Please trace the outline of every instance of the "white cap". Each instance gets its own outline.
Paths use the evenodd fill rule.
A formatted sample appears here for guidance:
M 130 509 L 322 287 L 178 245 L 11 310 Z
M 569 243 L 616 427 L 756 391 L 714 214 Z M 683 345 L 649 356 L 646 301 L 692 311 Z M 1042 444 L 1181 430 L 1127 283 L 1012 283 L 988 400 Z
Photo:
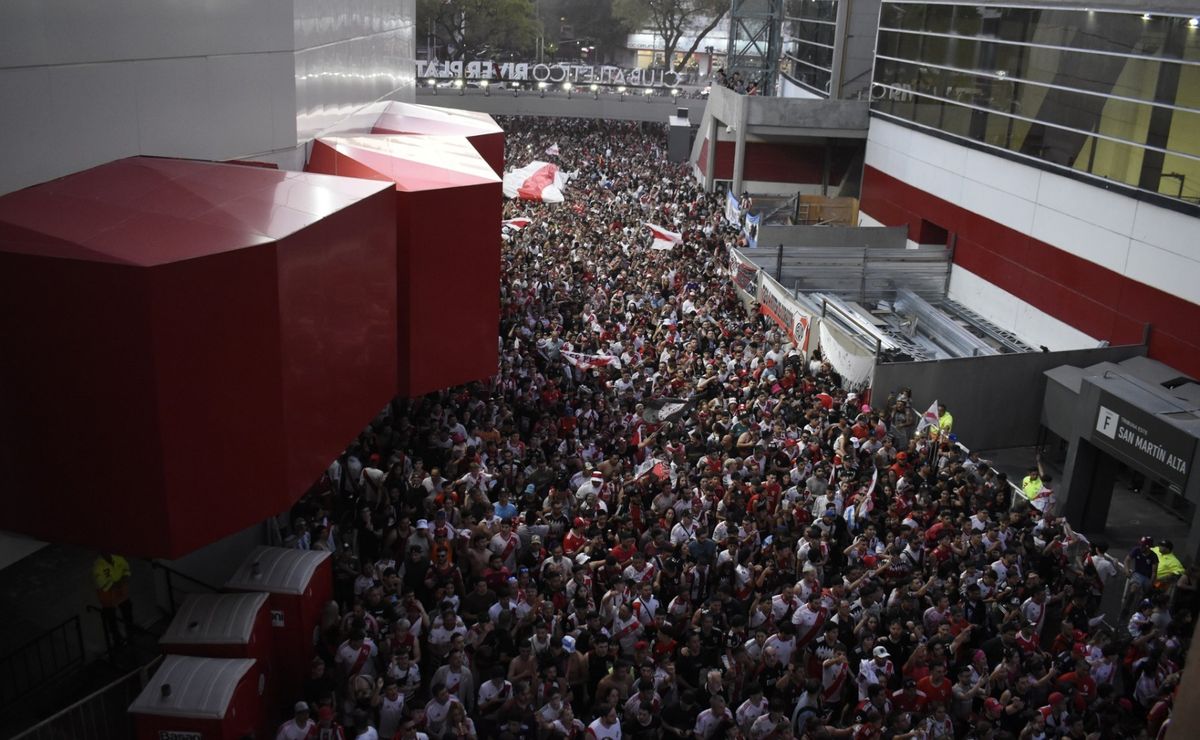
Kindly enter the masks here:
M 562 637 L 561 642 L 562 647 L 565 652 L 570 653 L 575 652 L 576 646 L 576 642 L 575 637 L 568 635 Z
M 886 658 L 891 656 L 884 646 L 880 645 L 875 647 L 873 651 L 874 657 L 879 658 Z
M 416 530 L 427 530 L 429 527 L 429 522 L 425 519 L 419 519 L 416 524 Z

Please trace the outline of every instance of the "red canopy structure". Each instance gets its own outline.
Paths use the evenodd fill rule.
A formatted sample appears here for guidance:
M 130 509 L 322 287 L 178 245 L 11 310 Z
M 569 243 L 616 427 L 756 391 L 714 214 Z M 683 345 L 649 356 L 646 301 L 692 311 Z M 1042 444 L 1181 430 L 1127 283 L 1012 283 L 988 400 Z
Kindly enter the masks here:
M 0 197 L 0 333 L 6 341 L 0 364 L 0 478 L 6 513 L 4 527 L 37 537 L 139 556 L 174 558 L 261 521 L 293 504 L 395 393 L 396 349 L 394 202 L 384 183 L 259 168 L 165 159 L 131 157 Z
M 497 175 L 502 175 L 504 170 L 504 131 L 490 115 L 481 112 L 451 109 L 396 101 L 384 101 L 364 107 L 336 130 L 339 135 L 370 133 L 377 134 L 416 134 L 466 137 Z
M 389 136 L 324 137 L 314 142 L 309 171 L 394 182 L 396 215 L 399 385 L 401 395 L 413 396 L 495 375 L 498 361 L 501 193 L 501 180 L 465 138 L 415 135 Z

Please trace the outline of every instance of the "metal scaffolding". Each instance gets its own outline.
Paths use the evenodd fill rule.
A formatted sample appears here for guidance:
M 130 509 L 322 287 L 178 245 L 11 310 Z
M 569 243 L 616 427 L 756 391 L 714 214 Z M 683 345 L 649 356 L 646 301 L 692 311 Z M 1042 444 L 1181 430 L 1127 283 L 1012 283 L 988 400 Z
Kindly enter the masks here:
M 726 69 L 729 74 L 740 73 L 743 78 L 756 84 L 760 95 L 774 95 L 782 47 L 781 28 L 783 16 L 783 0 L 731 0 L 730 30 Z

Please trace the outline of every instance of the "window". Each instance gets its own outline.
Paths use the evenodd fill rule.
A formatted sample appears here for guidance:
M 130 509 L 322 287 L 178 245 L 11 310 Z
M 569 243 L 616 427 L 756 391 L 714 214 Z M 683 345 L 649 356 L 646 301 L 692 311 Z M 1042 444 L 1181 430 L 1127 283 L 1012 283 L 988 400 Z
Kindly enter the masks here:
M 1186 17 L 1153 15 L 1146 20 L 1140 12 L 1090 11 L 1083 9 L 997 7 L 975 4 L 905 3 L 884 1 L 882 8 L 872 97 L 874 113 L 903 119 L 987 146 L 1001 148 L 1063 168 L 1200 205 L 1200 29 L 1190 28 Z

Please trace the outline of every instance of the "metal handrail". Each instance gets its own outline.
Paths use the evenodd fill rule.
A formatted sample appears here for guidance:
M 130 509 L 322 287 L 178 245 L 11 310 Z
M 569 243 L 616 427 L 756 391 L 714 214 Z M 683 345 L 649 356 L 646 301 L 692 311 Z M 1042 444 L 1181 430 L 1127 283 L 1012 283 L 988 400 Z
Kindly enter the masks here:
M 177 611 L 175 596 L 175 591 L 172 576 L 176 576 L 190 582 L 200 586 L 214 593 L 219 592 L 219 588 L 187 574 L 178 571 L 157 560 L 149 560 L 152 569 L 161 570 L 166 573 L 166 578 L 167 594 L 172 616 Z
M 81 620 L 76 614 L 0 657 L 0 674 L 7 676 L 11 674 L 13 691 L 11 695 L 4 691 L 6 682 L 0 684 L 0 708 L 9 707 L 19 700 L 61 676 L 76 665 L 82 665 L 86 659 Z M 16 674 L 18 661 L 24 669 L 20 678 Z M 60 643 L 63 661 L 58 661 Z M 70 640 L 74 637 L 74 647 Z
M 40 740 L 43 736 L 42 731 L 47 730 L 45 737 L 62 737 L 63 729 L 55 727 L 58 723 L 71 724 L 71 732 L 87 738 L 91 734 L 85 731 L 79 734 L 79 725 L 71 721 L 80 718 L 68 716 L 77 711 L 95 722 L 103 721 L 103 716 L 98 720 L 94 718 L 96 702 L 102 703 L 108 693 L 123 689 L 131 680 L 136 678 L 136 683 L 128 693 L 132 696 L 118 697 L 123 708 L 126 699 L 136 695 L 147 682 L 151 673 L 164 660 L 164 655 L 157 655 L 149 662 L 129 672 L 98 690 L 62 709 L 16 735 L 12 740 Z M 100 724 L 103 730 L 115 729 Z M 128 724 L 128 715 L 124 715 L 124 721 Z

